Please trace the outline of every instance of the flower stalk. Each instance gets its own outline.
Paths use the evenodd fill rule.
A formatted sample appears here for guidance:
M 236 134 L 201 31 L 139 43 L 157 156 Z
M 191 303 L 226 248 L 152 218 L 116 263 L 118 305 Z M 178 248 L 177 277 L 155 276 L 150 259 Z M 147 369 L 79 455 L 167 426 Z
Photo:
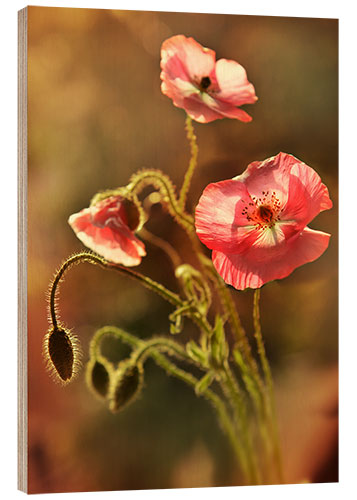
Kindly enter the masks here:
M 186 202 L 187 195 L 189 190 L 192 178 L 197 165 L 198 150 L 197 139 L 194 130 L 191 117 L 188 115 L 186 116 L 185 127 L 186 131 L 188 140 L 190 145 L 190 151 L 191 155 L 190 157 L 189 166 L 186 172 L 184 177 L 184 181 L 180 192 L 179 201 L 179 205 L 182 210 L 184 210 Z

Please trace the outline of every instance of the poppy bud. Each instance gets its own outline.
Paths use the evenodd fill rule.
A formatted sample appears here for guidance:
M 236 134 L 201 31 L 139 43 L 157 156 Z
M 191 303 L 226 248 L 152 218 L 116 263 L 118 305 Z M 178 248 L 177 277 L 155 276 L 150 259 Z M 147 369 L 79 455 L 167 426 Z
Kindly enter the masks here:
M 134 230 L 138 230 L 141 223 L 141 217 L 140 204 L 117 195 L 118 196 L 111 196 L 96 202 L 89 207 L 84 209 L 77 213 L 71 215 L 68 220 L 70 225 L 78 237 L 86 246 L 100 255 L 110 262 L 123 265 L 129 267 L 139 265 L 142 257 L 146 255 L 145 246 L 134 234 Z
M 87 365 L 87 382 L 89 386 L 95 394 L 102 398 L 106 397 L 108 392 L 110 379 L 110 367 L 102 360 L 95 359 L 90 361 Z
M 109 407 L 112 412 L 116 412 L 123 409 L 127 405 L 134 401 L 141 391 L 143 383 L 143 369 L 141 365 L 127 365 L 126 368 L 118 370 L 117 375 L 111 388 L 111 393 L 109 396 Z
M 44 342 L 44 354 L 49 370 L 54 374 L 57 379 L 63 383 L 69 382 L 74 376 L 76 372 L 76 366 L 78 363 L 78 356 L 79 352 L 77 339 L 68 331 L 63 328 L 55 326 L 49 331 L 45 337 Z

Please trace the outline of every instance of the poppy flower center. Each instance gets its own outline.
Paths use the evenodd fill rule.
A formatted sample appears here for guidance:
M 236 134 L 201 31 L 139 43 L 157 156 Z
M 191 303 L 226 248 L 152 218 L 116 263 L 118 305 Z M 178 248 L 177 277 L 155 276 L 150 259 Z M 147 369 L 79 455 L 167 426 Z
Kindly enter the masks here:
M 247 221 L 255 225 L 257 229 L 266 228 L 272 228 L 280 218 L 281 204 L 275 192 L 269 193 L 269 191 L 262 191 L 260 196 L 251 196 L 249 201 L 241 199 L 244 207 L 241 214 L 246 217 Z
M 264 205 L 262 205 L 258 207 L 258 214 L 261 219 L 265 222 L 268 223 L 272 221 L 274 214 L 273 210 L 268 206 Z
M 207 76 L 204 77 L 203 76 L 199 84 L 199 87 L 202 92 L 206 92 L 208 88 L 211 84 L 211 81 L 209 77 Z

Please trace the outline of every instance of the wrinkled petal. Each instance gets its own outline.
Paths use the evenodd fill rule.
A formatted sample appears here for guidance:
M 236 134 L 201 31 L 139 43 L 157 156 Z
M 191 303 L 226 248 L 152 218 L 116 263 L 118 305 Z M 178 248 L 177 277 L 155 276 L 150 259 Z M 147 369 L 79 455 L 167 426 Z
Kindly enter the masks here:
M 313 169 L 291 155 L 281 153 L 262 162 L 252 162 L 244 173 L 230 180 L 211 184 L 204 190 L 196 209 L 195 223 L 197 235 L 204 244 L 213 251 L 212 258 L 219 273 L 225 281 L 239 289 L 250 287 L 255 288 L 268 281 L 285 277 L 297 267 L 315 259 L 327 248 L 329 235 L 306 227 L 307 223 L 320 212 L 332 207 L 327 188 Z
M 179 107 L 184 108 L 186 112 L 191 118 L 200 123 L 208 123 L 217 119 L 230 118 L 238 119 L 244 122 L 248 122 L 251 121 L 251 117 L 247 113 L 240 109 L 238 109 L 233 106 L 218 102 L 208 96 L 208 94 L 202 93 L 196 93 L 187 98 L 182 98 L 180 103 L 180 97 L 176 94 L 172 98 L 175 105 Z
M 289 175 L 292 165 L 296 160 L 293 156 L 282 153 L 279 154 L 263 161 L 258 161 L 252 162 L 242 174 L 233 178 L 244 183 L 251 196 L 259 200 L 264 198 L 264 193 L 268 192 L 269 199 L 275 192 L 275 195 L 284 206 L 288 198 L 289 186 Z
M 185 99 L 183 107 L 188 115 L 197 122 L 202 123 L 209 123 L 217 119 L 223 118 L 223 116 L 216 111 L 210 108 L 204 104 L 202 100 L 197 100 L 190 98 L 192 99 Z
M 318 215 L 322 211 L 332 208 L 332 202 L 329 197 L 328 189 L 322 182 L 320 177 L 312 168 L 293 157 L 295 161 L 291 167 L 290 173 L 288 201 L 284 209 L 282 219 L 292 219 L 300 221 L 301 225 L 306 225 Z M 291 155 L 284 155 L 286 157 Z
M 234 180 L 228 180 L 210 184 L 205 189 L 196 208 L 195 215 L 196 232 L 201 241 L 210 249 L 219 250 L 230 252 L 237 252 L 245 239 L 249 239 L 255 227 L 248 223 L 246 217 L 242 215 L 242 211 L 251 201 L 247 190 L 244 183 Z
M 235 105 L 222 101 L 215 96 L 213 97 L 207 93 L 201 93 L 201 98 L 204 105 L 208 107 L 212 110 L 216 112 L 218 119 L 228 118 L 237 119 L 244 122 L 249 122 L 253 119 L 244 110 L 235 107 Z
M 161 67 L 167 75 L 167 78 L 174 79 L 178 77 L 184 79 L 192 80 L 196 78 L 201 79 L 202 77 L 210 75 L 215 66 L 215 52 L 202 46 L 192 38 L 187 38 L 183 35 L 176 35 L 164 41 L 161 50 Z
M 316 231 L 309 228 L 305 228 L 298 237 L 290 239 L 286 244 L 284 250 L 279 252 L 275 257 L 259 261 L 254 259 L 254 252 L 243 254 L 228 254 L 218 251 L 212 251 L 212 257 L 213 263 L 217 271 L 227 284 L 231 285 L 237 289 L 242 290 L 246 288 L 259 288 L 264 284 L 272 280 L 284 278 L 290 274 L 298 267 L 302 265 L 315 260 L 321 256 L 328 246 L 330 235 L 320 231 Z
M 134 266 L 140 264 L 141 258 L 146 255 L 144 244 L 137 238 L 127 225 L 127 218 L 123 206 L 116 197 L 112 197 L 95 205 L 70 216 L 68 222 L 76 234 L 83 244 L 103 257 L 107 260 L 111 262 L 128 266 Z
M 238 63 L 231 60 L 221 59 L 217 61 L 215 69 L 216 73 L 216 78 L 219 89 L 220 89 L 216 96 L 220 100 L 226 101 L 235 106 L 239 106 L 243 104 L 256 102 L 257 98 L 255 94 L 254 86 L 248 81 L 245 69 Z

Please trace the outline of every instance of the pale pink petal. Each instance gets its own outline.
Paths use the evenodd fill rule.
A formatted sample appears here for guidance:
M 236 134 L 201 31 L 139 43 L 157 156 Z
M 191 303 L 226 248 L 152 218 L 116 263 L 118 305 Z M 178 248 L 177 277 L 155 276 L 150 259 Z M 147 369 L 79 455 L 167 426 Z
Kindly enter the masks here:
M 187 38 L 183 35 L 176 35 L 166 40 L 163 44 L 161 50 L 161 68 L 166 73 L 168 78 L 174 78 L 179 77 L 183 79 L 185 74 L 191 80 L 198 79 L 199 81 L 202 77 L 209 76 L 214 69 L 215 65 L 215 52 L 202 46 L 192 38 Z M 174 66 L 170 61 L 174 57 Z
M 239 119 L 240 121 L 247 122 L 253 120 L 246 112 L 231 105 L 214 99 L 206 93 L 200 92 L 198 88 L 191 83 L 178 78 L 174 80 L 164 80 L 161 85 L 162 93 L 172 99 L 175 106 L 185 109 L 186 113 L 197 122 L 202 123 L 208 123 L 218 119 L 228 118 Z
M 322 255 L 328 246 L 330 235 L 320 231 L 316 231 L 306 227 L 298 236 L 287 241 L 285 245 L 280 247 L 279 252 L 271 256 L 267 255 L 265 259 L 257 259 L 257 254 L 253 251 L 240 254 L 228 254 L 218 251 L 212 251 L 212 257 L 213 263 L 217 271 L 225 282 L 240 290 L 247 288 L 258 288 L 269 281 L 286 277 L 299 266 L 315 260 Z
M 205 189 L 196 208 L 195 215 L 195 222 L 197 235 L 200 239 L 208 248 L 218 250 L 224 250 L 228 252 L 235 252 L 248 246 L 258 237 L 251 232 L 255 231 L 255 227 L 249 222 L 244 214 L 244 210 L 251 202 L 247 189 L 243 183 L 235 180 L 227 180 L 221 182 L 209 184 Z
M 252 119 L 246 112 L 239 108 L 235 108 L 234 106 L 214 99 L 206 93 L 200 93 L 183 99 L 179 105 L 179 100 L 176 94 L 174 102 L 176 106 L 184 108 L 187 114 L 196 121 L 202 123 L 208 123 L 218 119 L 228 118 L 237 119 L 243 122 L 250 122 Z
M 288 201 L 285 207 L 282 215 L 282 219 L 294 219 L 301 222 L 304 226 L 317 216 L 322 211 L 332 208 L 332 202 L 329 196 L 328 189 L 322 182 L 318 174 L 309 166 L 293 157 L 294 162 L 291 166 L 289 184 L 289 194 Z
M 243 110 L 239 108 L 235 108 L 234 106 L 225 106 L 222 102 L 221 104 L 220 102 L 218 107 L 217 105 L 216 112 L 220 114 L 219 118 L 221 119 L 226 118 L 237 119 L 243 122 L 248 123 L 252 121 L 252 117 L 247 113 Z
M 199 96 L 200 92 L 198 88 L 190 82 L 186 81 L 177 78 L 168 82 L 161 82 L 164 89 L 169 97 L 183 99 L 188 98 L 194 96 Z M 173 95 L 169 95 L 170 91 Z
M 177 53 L 170 56 L 166 52 L 162 50 L 162 54 L 161 65 L 162 70 L 160 76 L 161 79 L 165 81 L 169 81 L 177 79 L 184 81 L 193 81 L 184 62 L 180 58 Z
M 217 99 L 225 101 L 235 106 L 239 106 L 244 104 L 256 102 L 257 98 L 255 94 L 254 86 L 248 81 L 245 69 L 238 63 L 231 60 L 221 59 L 217 61 L 215 69 L 217 83 L 219 88 L 219 90 L 216 95 Z
M 201 98 L 204 104 L 211 109 L 217 113 L 217 118 L 221 119 L 228 118 L 237 119 L 244 122 L 249 122 L 253 119 L 244 110 L 235 107 L 235 105 L 222 101 L 214 95 L 212 96 L 207 93 L 202 93 Z
M 208 123 L 218 119 L 222 119 L 227 117 L 239 119 L 247 122 L 252 119 L 243 110 L 237 109 L 232 106 L 221 106 L 214 101 L 213 105 L 207 104 L 207 100 L 202 98 L 208 94 L 200 94 L 183 99 L 182 106 L 178 105 L 178 107 L 183 107 L 188 115 L 199 123 Z
M 292 165 L 296 159 L 290 155 L 284 153 L 280 153 L 263 161 L 256 161 L 249 164 L 246 170 L 240 175 L 235 177 L 234 179 L 244 182 L 250 194 L 258 199 L 263 200 L 265 192 L 268 192 L 268 199 L 275 193 L 275 195 L 283 207 L 286 203 L 288 198 L 289 188 L 289 175 Z

